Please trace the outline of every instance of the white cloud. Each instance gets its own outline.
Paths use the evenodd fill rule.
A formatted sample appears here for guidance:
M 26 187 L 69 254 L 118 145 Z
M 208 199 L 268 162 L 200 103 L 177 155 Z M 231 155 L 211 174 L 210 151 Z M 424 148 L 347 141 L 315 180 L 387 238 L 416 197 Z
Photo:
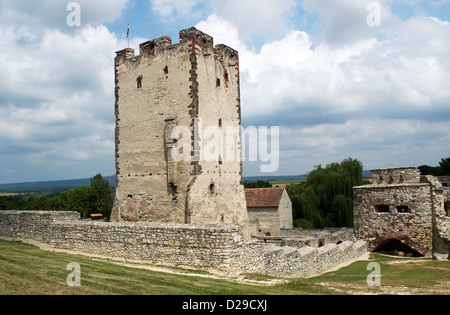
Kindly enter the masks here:
M 323 40 L 329 44 L 340 46 L 353 43 L 371 36 L 382 33 L 389 27 L 398 23 L 400 19 L 393 15 L 383 0 L 360 0 L 356 1 L 346 0 L 303 0 L 303 8 L 310 14 L 318 13 L 320 21 L 319 33 Z M 371 19 L 375 13 L 379 19 L 380 25 L 376 27 L 371 27 L 368 23 L 368 18 Z M 372 5 L 377 4 L 376 10 Z
M 237 49 L 240 54 L 242 111 L 244 124 L 257 125 L 280 125 L 282 133 L 280 173 L 291 174 L 296 167 L 299 173 L 307 172 L 315 165 L 338 161 L 350 156 L 361 159 L 369 168 L 419 163 L 423 161 L 438 161 L 446 154 L 450 143 L 448 125 L 450 94 L 448 87 L 450 80 L 450 22 L 434 17 L 418 16 L 402 21 L 389 10 L 390 1 L 382 1 L 382 27 L 370 28 L 366 22 L 368 1 L 304 0 L 302 8 L 312 15 L 317 13 L 320 19 L 319 38 L 308 30 L 300 30 L 294 26 L 294 12 L 301 1 L 287 0 L 281 5 L 278 1 L 196 0 L 151 0 L 152 11 L 170 23 L 197 19 L 202 15 L 209 16 L 195 26 L 213 36 L 216 44 L 222 43 Z M 84 168 L 114 171 L 114 75 L 113 66 L 114 52 L 128 46 L 124 40 L 120 41 L 102 23 L 115 20 L 130 1 L 79 1 L 82 11 L 82 28 L 70 28 L 66 26 L 67 3 L 55 0 L 31 1 L 20 0 L 12 1 L 0 0 L 0 47 L 0 70 L 0 139 L 2 143 L 1 163 L 18 174 L 19 169 L 33 172 L 23 164 L 19 166 L 17 156 L 46 170 L 80 169 Z M 145 39 L 131 38 L 131 46 L 136 48 Z M 262 43 L 258 52 L 252 47 L 255 38 Z
M 298 1 L 294 0 L 284 0 L 281 5 L 279 1 L 269 0 L 211 0 L 149 0 L 152 10 L 167 23 L 171 23 L 177 20 L 185 20 L 197 18 L 206 15 L 215 15 L 226 20 L 238 29 L 243 39 L 248 40 L 256 37 L 256 39 L 273 39 L 283 35 L 288 30 L 292 23 L 293 13 Z
M 420 166 L 426 161 L 439 161 L 447 153 L 444 149 L 450 147 L 450 128 L 448 122 L 426 122 L 417 120 L 364 118 L 365 119 L 351 119 L 341 124 L 321 124 L 308 127 L 283 127 L 281 130 L 283 141 L 282 149 L 284 153 L 280 166 L 286 165 L 282 172 L 289 174 L 289 168 L 295 165 L 295 169 L 290 171 L 299 174 L 311 170 L 313 165 L 324 165 L 334 162 L 338 162 L 350 156 L 363 161 L 366 168 L 409 166 Z M 429 141 L 434 137 L 436 141 Z
M 72 34 L 63 32 L 57 29 L 33 30 L 14 25 L 7 26 L 0 22 L 0 31 L 8 35 L 0 38 L 0 45 L 5 48 L 0 53 L 0 66 L 2 73 L 0 80 L 0 137 L 2 144 L 2 154 L 0 158 L 3 164 L 13 169 L 28 169 L 24 165 L 34 165 L 44 170 L 48 167 L 54 172 L 49 173 L 48 179 L 58 178 L 57 172 L 61 172 L 62 177 L 75 177 L 82 176 L 77 169 L 90 164 L 89 172 L 94 165 L 109 175 L 114 172 L 114 52 L 126 46 L 124 41 L 120 42 L 105 26 L 87 26 Z M 33 41 L 23 42 L 24 37 Z
M 287 31 L 291 25 L 291 20 L 295 8 L 298 2 L 294 0 L 284 0 L 281 5 L 279 1 L 269 0 L 226 0 L 228 1 L 215 0 L 213 3 L 214 12 L 221 17 L 229 21 L 236 26 L 243 38 L 247 40 L 255 36 L 262 38 L 272 40 L 281 36 Z
M 0 12 L 0 20 L 5 23 L 17 23 L 25 27 L 29 27 L 35 31 L 41 31 L 45 28 L 56 28 L 66 31 L 74 30 L 67 25 L 67 16 L 72 12 L 67 10 L 67 5 L 72 1 L 50 0 L 41 0 L 37 1 L 23 0 L 1 0 L 0 5 L 2 9 Z M 84 27 L 90 25 L 99 25 L 106 22 L 110 22 L 119 17 L 129 0 L 98 0 L 94 1 L 86 0 L 78 0 L 74 2 L 79 3 L 81 11 L 81 26 Z
M 162 18 L 169 21 L 173 21 L 179 18 L 185 19 L 190 18 L 198 17 L 199 13 L 193 9 L 200 4 L 204 4 L 206 0 L 149 0 L 151 6 L 153 11 Z
M 443 148 L 448 147 L 449 140 L 440 136 L 448 133 L 447 122 L 450 115 L 450 91 L 447 84 L 450 80 L 450 64 L 447 57 L 450 53 L 450 30 L 445 22 L 425 17 L 417 17 L 389 27 L 385 41 L 371 36 L 357 37 L 343 45 L 336 45 L 325 42 L 313 47 L 313 41 L 310 35 L 302 31 L 290 30 L 282 39 L 266 42 L 258 53 L 247 47 L 240 32 L 234 24 L 216 15 L 213 15 L 196 26 L 220 41 L 238 50 L 240 55 L 242 111 L 244 123 L 256 125 L 279 125 L 290 130 L 284 134 L 282 157 L 287 158 L 295 154 L 304 158 L 300 165 L 314 165 L 312 160 L 325 159 L 336 162 L 337 156 L 345 158 L 353 154 L 361 156 L 373 167 L 390 152 L 388 160 L 406 164 L 411 157 L 404 153 L 427 147 L 436 151 L 418 156 L 433 158 L 447 154 Z M 295 165 L 286 161 L 280 165 Z M 423 139 L 419 142 L 413 143 L 417 139 Z M 301 142 L 301 147 L 294 145 Z

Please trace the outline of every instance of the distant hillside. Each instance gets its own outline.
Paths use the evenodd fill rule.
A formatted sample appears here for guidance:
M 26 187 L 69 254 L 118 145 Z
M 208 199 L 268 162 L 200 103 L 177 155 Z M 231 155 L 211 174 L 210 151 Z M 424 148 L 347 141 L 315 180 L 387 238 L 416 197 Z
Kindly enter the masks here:
M 73 189 L 80 186 L 90 186 L 90 178 L 86 178 L 84 179 L 63 180 L 55 181 L 49 181 L 29 182 L 25 183 L 3 184 L 0 185 L 0 189 L 19 189 L 24 190 L 28 189 L 33 190 Z M 249 183 L 253 182 L 257 182 L 258 180 L 269 181 L 281 181 L 302 180 L 306 180 L 307 175 L 293 175 L 291 176 L 254 176 L 244 177 L 244 181 Z M 108 180 L 111 186 L 115 188 L 116 180 L 115 174 L 111 176 L 104 176 L 104 178 Z M 370 171 L 363 171 L 363 178 L 370 178 Z
M 42 190 L 65 189 L 73 189 L 80 186 L 90 186 L 90 182 L 91 178 L 86 178 L 84 179 L 63 180 L 55 181 L 46 181 L 32 182 L 22 183 L 4 184 L 0 185 L 0 189 L 19 189 Z M 105 176 L 104 178 L 109 181 L 111 187 L 115 187 L 115 180 L 116 180 L 115 176 Z
M 302 175 L 284 176 L 260 176 L 248 177 L 244 177 L 244 182 L 252 183 L 253 182 L 257 182 L 258 180 L 267 181 L 272 181 L 270 182 L 277 181 L 285 181 L 300 180 L 304 180 L 308 179 L 306 174 Z M 371 174 L 369 170 L 363 170 L 362 174 L 363 178 L 370 178 Z
M 248 177 L 244 177 L 244 182 L 252 183 L 253 182 L 257 182 L 258 180 L 267 181 L 272 181 L 270 182 L 277 181 L 283 181 L 300 180 L 306 180 L 306 175 L 296 175 L 294 176 L 262 176 Z

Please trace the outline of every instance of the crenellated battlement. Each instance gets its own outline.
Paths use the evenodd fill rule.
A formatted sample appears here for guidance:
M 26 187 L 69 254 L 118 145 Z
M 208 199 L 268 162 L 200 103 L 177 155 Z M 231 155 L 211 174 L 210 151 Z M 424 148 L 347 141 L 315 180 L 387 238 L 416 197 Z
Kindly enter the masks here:
M 140 44 L 139 49 L 139 55 L 135 56 L 135 51 L 131 48 L 127 48 L 116 52 L 116 67 L 123 63 L 135 63 L 139 64 L 142 58 L 157 58 L 163 56 L 186 54 L 191 55 L 199 55 L 208 56 L 213 55 L 216 60 L 224 62 L 227 60 L 232 65 L 239 65 L 239 55 L 237 51 L 223 44 L 214 45 L 214 41 L 213 37 L 193 27 L 180 31 L 179 34 L 180 42 L 177 44 L 172 44 L 172 39 L 168 36 L 163 36 Z
M 380 185 L 385 184 L 389 184 L 420 183 L 420 175 L 421 177 L 420 170 L 416 167 L 397 167 L 399 168 L 394 168 L 376 169 L 371 171 L 372 180 L 373 184 L 378 184 Z

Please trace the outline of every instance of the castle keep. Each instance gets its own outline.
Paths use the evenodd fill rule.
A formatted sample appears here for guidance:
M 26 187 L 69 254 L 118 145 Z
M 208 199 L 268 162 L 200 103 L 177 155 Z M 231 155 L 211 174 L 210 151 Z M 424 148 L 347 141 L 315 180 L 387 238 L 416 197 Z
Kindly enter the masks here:
M 248 238 L 248 222 L 242 175 L 240 132 L 241 117 L 240 104 L 239 60 L 238 52 L 224 45 L 214 45 L 212 37 L 193 28 L 180 31 L 180 43 L 173 45 L 170 37 L 166 36 L 140 44 L 140 55 L 135 56 L 133 49 L 125 49 L 118 52 L 115 60 L 116 92 L 116 198 L 112 216 L 112 221 L 173 223 L 182 224 L 236 224 L 242 228 L 244 236 Z M 222 139 L 222 130 L 237 130 L 234 138 Z M 210 143 L 216 144 L 208 153 L 204 151 Z M 226 139 L 227 150 L 221 150 Z M 205 133 L 208 128 L 216 132 Z M 182 160 L 174 155 L 183 155 Z

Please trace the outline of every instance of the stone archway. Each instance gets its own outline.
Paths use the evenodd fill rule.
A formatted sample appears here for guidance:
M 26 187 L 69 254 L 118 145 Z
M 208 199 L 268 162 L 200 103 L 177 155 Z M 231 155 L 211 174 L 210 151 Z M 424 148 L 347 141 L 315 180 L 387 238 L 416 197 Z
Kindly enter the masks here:
M 403 242 L 399 240 L 394 238 L 395 239 L 387 239 L 379 244 L 376 248 L 373 249 L 373 252 L 377 252 L 379 253 L 397 256 L 408 257 L 423 257 L 424 255 L 409 246 Z

